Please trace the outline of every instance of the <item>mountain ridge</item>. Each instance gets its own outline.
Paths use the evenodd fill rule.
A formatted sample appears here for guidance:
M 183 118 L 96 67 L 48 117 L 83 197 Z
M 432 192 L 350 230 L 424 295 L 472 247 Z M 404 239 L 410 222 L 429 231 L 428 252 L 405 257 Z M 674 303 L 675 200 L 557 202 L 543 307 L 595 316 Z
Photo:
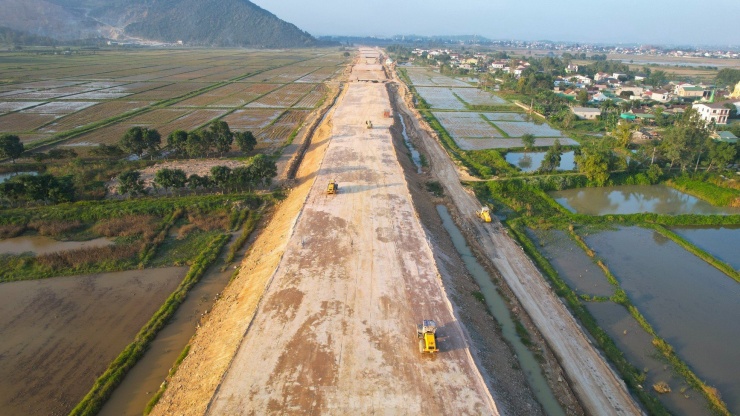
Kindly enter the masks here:
M 4 11 L 0 16 L 0 25 L 19 31 L 63 41 L 96 38 L 101 38 L 120 41 L 138 41 L 172 43 L 180 41 L 192 46 L 208 46 L 270 48 L 316 47 L 320 43 L 311 35 L 247 0 L 135 0 L 131 1 L 111 0 L 0 0 L 0 6 Z

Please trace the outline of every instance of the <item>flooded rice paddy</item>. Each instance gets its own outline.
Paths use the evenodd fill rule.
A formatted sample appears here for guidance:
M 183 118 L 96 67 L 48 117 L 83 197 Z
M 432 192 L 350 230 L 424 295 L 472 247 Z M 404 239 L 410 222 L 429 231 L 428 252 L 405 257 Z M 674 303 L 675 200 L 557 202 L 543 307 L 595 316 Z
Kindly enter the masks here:
M 572 212 L 580 214 L 595 215 L 649 213 L 676 215 L 680 214 L 725 215 L 740 214 L 740 208 L 716 207 L 702 200 L 664 185 L 627 185 L 623 186 L 596 188 L 579 188 L 549 193 L 556 201 Z
M 113 244 L 113 240 L 106 238 L 101 238 L 85 241 L 59 241 L 48 237 L 40 236 L 23 236 L 0 240 L 0 254 L 20 254 L 28 252 L 32 252 L 39 255 L 85 248 L 89 248 L 102 247 Z
M 524 172 L 532 172 L 539 169 L 545 156 L 546 152 L 530 152 L 526 153 L 522 152 L 508 152 L 505 157 L 506 161 L 512 165 L 519 168 Z M 572 151 L 562 153 L 561 161 L 557 170 L 565 171 L 574 170 L 575 168 L 574 152 Z
M 656 232 L 636 227 L 596 233 L 586 237 L 587 244 L 594 249 L 599 257 L 603 258 L 634 304 L 652 325 L 658 334 L 672 345 L 677 353 L 701 379 L 718 389 L 732 413 L 740 413 L 740 350 L 737 346 L 740 341 L 740 284 L 702 260 Z
M 740 270 L 740 227 L 705 227 L 674 227 L 671 230 L 718 259 L 728 264 L 736 270 Z
M 15 282 L 0 284 L 0 392 L 0 407 L 3 415 L 22 415 L 37 414 L 52 415 L 67 414 L 89 390 L 97 378 L 129 343 L 180 282 L 188 269 L 183 267 L 165 268 Z

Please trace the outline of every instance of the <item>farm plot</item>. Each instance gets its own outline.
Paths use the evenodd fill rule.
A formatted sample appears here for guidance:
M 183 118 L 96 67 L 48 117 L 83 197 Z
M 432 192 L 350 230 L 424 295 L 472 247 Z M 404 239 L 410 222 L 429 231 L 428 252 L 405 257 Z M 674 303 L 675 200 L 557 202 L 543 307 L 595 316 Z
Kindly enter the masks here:
M 421 96 L 432 108 L 439 109 L 464 110 L 466 107 L 452 92 L 449 88 L 429 87 L 420 87 L 416 89 Z
M 470 85 L 462 81 L 449 77 L 425 69 L 407 68 L 407 73 L 412 82 L 416 86 L 423 86 L 452 87 L 470 87 Z
M 126 92 L 114 91 L 102 90 L 97 91 L 93 91 L 87 92 L 80 94 L 71 95 L 66 97 L 68 99 L 72 99 L 76 100 L 80 99 L 91 100 L 112 100 L 126 97 L 133 94 Z
M 0 114 L 26 109 L 30 107 L 38 106 L 44 102 L 0 102 Z
M 49 114 L 34 114 L 13 113 L 0 116 L 0 133 L 15 133 L 30 132 L 54 120 L 60 116 Z
M 172 84 L 169 82 L 135 82 L 137 83 L 133 83 L 120 87 L 127 92 L 134 93 L 138 93 L 159 88 L 170 85 Z
M 228 124 L 232 130 L 241 131 L 256 131 L 264 128 L 274 121 L 279 116 L 285 111 L 282 109 L 241 109 L 243 110 L 238 110 L 224 117 L 223 120 L 228 123 Z
M 459 138 L 482 138 L 503 137 L 500 132 L 493 127 L 490 123 L 482 119 L 478 113 L 458 113 L 436 112 L 435 116 L 451 136 L 456 140 Z
M 183 96 L 211 85 L 208 83 L 191 83 L 176 83 L 167 85 L 159 88 L 146 91 L 127 97 L 127 99 L 132 100 L 148 101 L 151 100 L 165 100 Z
M 558 130 L 554 129 L 545 123 L 539 125 L 531 122 L 512 122 L 498 121 L 494 123 L 508 135 L 512 137 L 520 137 L 526 134 L 531 134 L 537 137 L 563 137 L 562 133 Z
M 181 102 L 176 105 L 179 107 L 201 107 L 205 106 L 222 107 L 227 107 L 231 108 L 243 105 L 281 86 L 277 84 L 260 84 L 232 83 Z
M 318 84 L 315 88 L 300 101 L 294 105 L 294 108 L 305 108 L 312 109 L 316 107 L 327 94 L 327 87 L 323 84 Z
M 70 95 L 70 92 L 59 92 L 52 90 L 46 90 L 42 91 L 36 91 L 19 94 L 12 96 L 13 99 L 26 100 L 45 100 L 58 98 Z
M 500 121 L 523 122 L 527 121 L 527 116 L 523 114 L 519 113 L 509 113 L 502 112 L 498 113 L 483 113 L 484 117 L 489 120 L 495 122 Z
M 288 140 L 293 131 L 303 122 L 309 113 L 309 111 L 301 110 L 290 110 L 281 116 L 276 122 L 259 132 L 256 136 L 258 139 L 258 147 L 262 147 L 260 145 L 272 146 L 281 144 Z
M 207 109 L 209 110 L 200 109 L 202 110 L 196 110 L 191 113 L 165 124 L 154 126 L 160 132 L 163 137 L 169 135 L 172 131 L 181 130 L 189 131 L 194 130 L 219 117 L 223 116 L 226 112 L 226 110 Z
M 335 66 L 321 68 L 295 81 L 299 83 L 320 83 L 328 79 L 333 76 L 337 69 Z
M 95 146 L 101 144 L 112 145 L 117 143 L 121 139 L 128 129 L 134 126 L 133 124 L 128 124 L 118 123 L 91 131 L 64 143 L 62 146 Z M 148 124 L 138 124 L 142 127 L 152 127 Z
M 487 92 L 485 92 L 476 88 L 453 88 L 452 92 L 461 98 L 462 100 L 471 105 L 491 105 L 489 106 L 507 105 L 508 102 L 499 97 Z
M 279 83 L 283 84 L 292 82 L 312 72 L 315 68 L 310 68 L 294 66 L 288 66 L 269 70 L 244 79 L 247 82 L 270 83 Z
M 183 109 L 158 109 L 141 114 L 125 121 L 126 124 L 145 125 L 158 125 L 165 124 L 186 115 L 191 110 Z
M 67 115 L 98 104 L 97 102 L 83 101 L 79 102 L 73 101 L 59 101 L 57 102 L 49 102 L 39 106 L 23 110 L 22 113 L 50 114 Z
M 259 99 L 248 104 L 247 107 L 255 108 L 266 107 L 276 107 L 285 108 L 290 107 L 310 92 L 313 87 L 311 84 L 288 84 L 260 98 Z
M 67 131 L 109 118 L 119 116 L 131 111 L 148 106 L 151 102 L 137 102 L 115 101 L 101 103 L 96 105 L 66 116 L 44 127 L 40 132 L 49 133 L 55 133 Z

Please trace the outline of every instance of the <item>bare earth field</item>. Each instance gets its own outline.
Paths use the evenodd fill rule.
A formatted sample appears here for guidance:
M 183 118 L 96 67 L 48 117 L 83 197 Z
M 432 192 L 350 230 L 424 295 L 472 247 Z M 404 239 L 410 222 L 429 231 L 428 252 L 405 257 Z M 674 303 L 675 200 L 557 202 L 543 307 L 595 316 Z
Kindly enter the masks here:
M 413 208 L 408 187 L 391 143 L 390 120 L 382 118 L 383 111 L 391 106 L 383 83 L 351 83 L 338 103 L 332 119 L 332 136 L 317 176 L 299 176 L 299 186 L 284 203 L 296 210 L 303 205 L 300 195 L 312 184 L 303 208 L 293 227 L 288 221 L 272 238 L 284 239 L 285 243 L 272 246 L 285 252 L 256 259 L 251 252 L 243 265 L 243 272 L 224 293 L 224 301 L 217 304 L 210 319 L 196 337 L 193 347 L 154 414 L 233 414 L 268 413 L 297 414 L 314 413 L 345 414 L 359 410 L 382 413 L 499 414 L 484 379 L 474 363 L 467 340 L 444 291 L 429 243 Z M 431 357 L 419 356 L 414 324 L 424 319 L 434 319 L 439 323 L 440 353 Z M 266 275 L 262 260 L 275 265 L 278 270 L 251 288 L 245 287 L 245 279 Z M 376 69 L 365 66 L 350 79 L 383 79 L 385 75 L 371 73 Z M 334 177 L 341 183 L 339 195 L 325 196 L 325 184 Z M 226 315 L 224 309 L 240 310 L 247 315 Z M 323 137 L 320 133 L 313 146 L 325 146 Z M 373 120 L 374 129 L 365 129 L 365 120 Z M 226 345 L 237 339 L 238 350 Z M 246 332 L 233 331 L 241 326 Z
M 88 391 L 96 379 L 133 338 L 179 283 L 186 273 L 187 267 L 146 270 L 6 283 L 0 285 L 0 392 L 3 415 L 66 415 Z

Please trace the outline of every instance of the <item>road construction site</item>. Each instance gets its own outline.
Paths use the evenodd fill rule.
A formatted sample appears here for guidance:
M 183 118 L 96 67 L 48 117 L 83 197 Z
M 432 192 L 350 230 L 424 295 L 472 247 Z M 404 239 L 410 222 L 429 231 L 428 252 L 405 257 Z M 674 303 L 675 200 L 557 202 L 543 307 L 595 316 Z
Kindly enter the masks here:
M 225 290 L 191 342 L 191 349 L 152 414 L 375 414 L 481 414 L 518 413 L 517 408 L 496 403 L 505 388 L 489 374 L 459 315 L 471 313 L 453 304 L 439 262 L 441 256 L 420 216 L 392 141 L 390 108 L 404 112 L 411 133 L 429 159 L 431 170 L 456 209 L 459 225 L 478 240 L 474 245 L 490 259 L 539 330 L 564 370 L 564 375 L 588 414 L 633 415 L 641 413 L 622 383 L 590 343 L 526 255 L 503 231 L 494 216 L 493 223 L 481 223 L 474 213 L 481 205 L 460 183 L 460 173 L 410 104 L 410 96 L 401 84 L 399 96 L 389 96 L 386 86 L 388 72 L 380 64 L 380 52 L 362 48 L 342 93 L 323 124 L 318 127 L 289 194 L 251 246 L 238 275 Z M 420 354 L 415 326 L 427 318 L 436 321 L 438 353 Z M 335 180 L 339 189 L 327 195 L 327 185 Z M 526 386 L 522 387 L 523 401 L 533 401 Z M 532 415 L 542 411 L 530 406 Z M 511 358 L 510 350 L 500 354 Z

